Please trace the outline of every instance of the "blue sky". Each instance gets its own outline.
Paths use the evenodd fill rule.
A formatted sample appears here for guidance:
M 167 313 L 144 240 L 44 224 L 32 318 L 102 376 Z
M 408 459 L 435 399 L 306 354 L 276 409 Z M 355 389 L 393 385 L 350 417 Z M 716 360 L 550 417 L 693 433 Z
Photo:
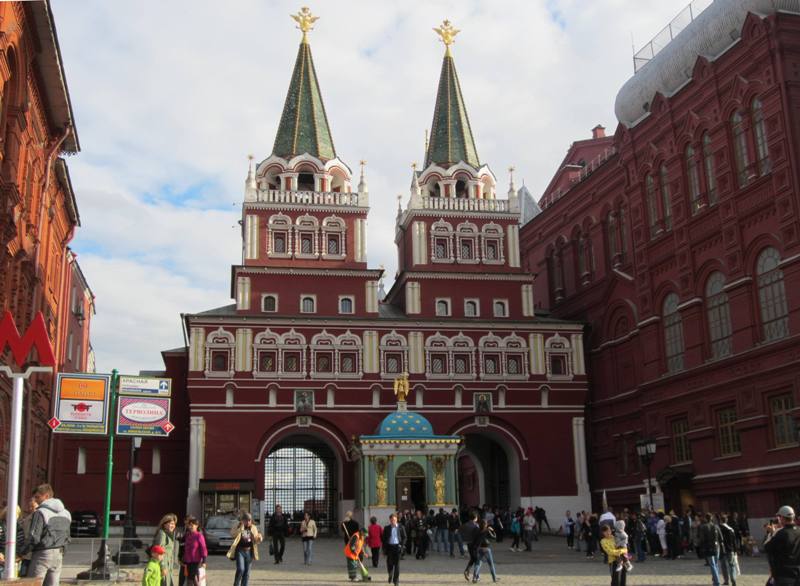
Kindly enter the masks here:
M 241 261 L 238 221 L 249 152 L 259 161 L 270 154 L 300 37 L 288 15 L 297 12 L 302 3 L 233 0 L 229 2 L 53 0 L 53 8 L 83 152 L 68 160 L 83 224 L 72 244 L 98 301 L 91 334 L 100 372 L 118 368 L 125 372 L 161 368 L 160 350 L 183 345 L 180 315 L 229 303 L 230 264 Z M 393 2 L 386 0 L 340 0 L 309 5 L 321 17 L 309 38 L 338 155 L 354 169 L 366 158 L 372 209 L 369 218 L 369 265 L 385 265 L 390 276 L 396 271 L 395 252 L 391 237 L 397 193 L 408 197 L 411 162 L 423 160 L 423 136 L 431 120 L 443 49 L 431 29 L 448 17 L 461 32 L 453 49 L 480 160 L 489 164 L 505 187 L 509 164 L 535 195 L 543 190 L 571 142 L 588 136 L 598 122 L 614 132 L 613 102 L 618 89 L 632 73 L 631 36 L 640 48 L 684 6 L 684 1 L 581 0 Z

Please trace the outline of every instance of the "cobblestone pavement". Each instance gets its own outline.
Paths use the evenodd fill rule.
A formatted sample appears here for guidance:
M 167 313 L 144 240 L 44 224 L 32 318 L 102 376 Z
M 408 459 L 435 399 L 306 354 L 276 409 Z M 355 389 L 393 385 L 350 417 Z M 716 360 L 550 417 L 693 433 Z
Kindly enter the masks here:
M 608 571 L 600 556 L 588 560 L 584 554 L 568 550 L 562 538 L 548 537 L 534 543 L 534 552 L 509 552 L 510 541 L 505 540 L 494 547 L 498 576 L 502 584 L 533 586 L 585 586 L 608 585 L 610 581 Z M 289 539 L 283 564 L 276 566 L 268 556 L 262 543 L 261 558 L 251 569 L 250 585 L 319 586 L 348 584 L 342 542 L 337 539 L 320 539 L 315 543 L 314 564 L 309 567 L 303 565 L 301 542 L 296 539 Z M 692 554 L 683 559 L 675 560 L 648 559 L 645 563 L 637 563 L 627 582 L 628 586 L 711 585 L 710 573 L 700 560 Z M 401 562 L 401 585 L 423 585 L 466 584 L 463 575 L 466 560 L 433 553 L 425 560 L 417 561 L 411 556 Z M 740 558 L 740 564 L 743 574 L 737 581 L 738 586 L 763 586 L 768 573 L 765 558 Z M 225 586 L 233 583 L 234 564 L 222 555 L 212 555 L 208 564 L 208 586 Z M 88 556 L 88 545 L 81 552 L 80 547 L 71 546 L 66 559 L 62 580 L 65 584 L 86 566 L 79 564 Z M 379 569 L 373 571 L 369 559 L 367 565 L 376 584 L 385 584 L 387 577 L 384 560 L 380 559 Z M 141 568 L 130 569 L 130 582 L 141 583 Z M 491 576 L 487 567 L 481 573 L 481 583 L 491 583 Z

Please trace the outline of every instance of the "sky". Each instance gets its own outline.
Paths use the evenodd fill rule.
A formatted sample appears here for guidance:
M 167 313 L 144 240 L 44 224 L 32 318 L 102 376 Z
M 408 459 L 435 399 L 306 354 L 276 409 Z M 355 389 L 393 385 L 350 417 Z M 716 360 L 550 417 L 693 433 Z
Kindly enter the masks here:
M 95 0 L 51 0 L 82 151 L 68 161 L 82 224 L 71 245 L 97 299 L 91 334 L 99 373 L 116 368 L 125 373 L 164 368 L 160 351 L 184 345 L 180 315 L 230 304 L 230 265 L 241 262 L 240 218 L 248 153 L 260 161 L 270 155 L 301 36 L 290 16 L 303 4 L 281 1 Z M 641 48 L 685 6 L 687 0 L 526 0 L 405 0 L 327 0 L 308 5 L 319 18 L 309 40 L 337 153 L 357 173 L 359 159 L 366 159 L 371 206 L 368 243 L 369 267 L 385 266 L 390 285 L 397 266 L 392 234 L 398 193 L 408 199 L 412 162 L 424 161 L 424 132 L 431 122 L 444 47 L 432 29 L 446 17 L 461 31 L 452 50 L 480 159 L 492 168 L 505 194 L 511 164 L 518 187 L 523 182 L 538 199 L 573 141 L 588 138 L 594 125 L 603 124 L 611 135 L 617 127 L 613 106 L 617 91 L 633 73 L 632 47 Z

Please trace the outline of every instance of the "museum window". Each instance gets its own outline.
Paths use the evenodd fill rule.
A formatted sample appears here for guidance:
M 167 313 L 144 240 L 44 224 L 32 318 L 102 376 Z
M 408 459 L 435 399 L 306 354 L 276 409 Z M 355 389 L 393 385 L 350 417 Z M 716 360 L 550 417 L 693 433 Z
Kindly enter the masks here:
M 746 186 L 754 176 L 753 170 L 751 164 L 743 118 L 740 112 L 736 111 L 731 118 L 731 125 L 735 159 L 737 171 L 738 182 L 740 187 Z
M 211 356 L 211 371 L 216 372 L 224 372 L 229 370 L 228 366 L 229 360 L 229 351 L 225 350 L 218 350 L 216 351 L 212 351 Z
M 785 338 L 789 333 L 788 314 L 783 275 L 780 265 L 781 260 L 777 249 L 768 246 L 758 257 L 757 264 L 758 293 L 762 326 L 762 335 L 765 342 Z
M 316 309 L 315 297 L 311 296 L 302 296 L 301 299 L 301 313 L 315 313 Z
M 431 372 L 435 374 L 445 374 L 447 371 L 447 354 L 443 353 L 431 353 Z
M 283 351 L 283 371 L 289 373 L 300 373 L 300 353 L 296 351 Z
M 322 234 L 323 258 L 333 257 L 340 258 L 344 256 L 345 250 L 345 243 L 344 239 L 345 233 L 345 224 L 343 220 L 335 216 L 329 216 L 324 219 L 322 225 Z
M 716 181 L 714 159 L 712 148 L 712 141 L 708 132 L 705 132 L 702 137 L 703 159 L 705 176 L 706 198 L 708 205 L 713 207 L 717 202 L 717 198 Z
M 289 257 L 290 247 L 289 239 L 291 227 L 291 221 L 289 217 L 283 214 L 277 214 L 269 217 L 268 228 L 269 232 L 268 241 L 269 248 L 268 253 L 271 256 L 278 256 Z
M 687 180 L 691 204 L 691 209 L 693 214 L 697 213 L 703 206 L 701 195 L 700 179 L 697 159 L 694 147 L 692 145 L 688 145 L 685 152 Z
M 505 300 L 493 300 L 493 311 L 494 317 L 508 317 L 508 302 Z
M 277 233 L 273 235 L 273 251 L 277 253 L 286 253 L 287 248 L 286 241 L 286 233 Z
M 672 293 L 665 298 L 663 305 L 663 313 L 665 344 L 665 350 L 667 370 L 668 373 L 674 373 L 683 370 L 684 366 L 684 345 L 682 321 L 681 315 L 678 308 L 679 302 L 678 294 Z
M 507 374 L 512 375 L 518 375 L 522 374 L 521 358 L 518 356 L 507 356 Z
M 435 302 L 435 312 L 436 316 L 445 317 L 450 315 L 450 299 L 437 299 Z
M 452 240 L 453 230 L 452 225 L 447 222 L 441 220 L 432 224 L 431 229 L 431 236 L 432 258 L 432 262 L 453 262 Z
M 481 245 L 483 262 L 487 264 L 501 264 L 504 262 L 503 243 L 503 228 L 493 222 L 483 226 L 481 232 Z
M 476 299 L 466 299 L 464 306 L 464 317 L 479 317 L 479 301 Z
M 500 367 L 500 363 L 499 356 L 495 355 L 484 355 L 484 374 L 489 375 L 497 375 L 501 374 Z
M 338 235 L 329 234 L 327 237 L 327 254 L 332 255 L 340 255 L 340 236 Z
M 330 373 L 333 371 L 332 364 L 332 352 L 316 352 L 316 358 L 315 371 L 318 373 Z
M 759 173 L 765 175 L 771 171 L 771 162 L 768 148 L 768 144 L 765 124 L 762 105 L 760 100 L 757 98 L 753 100 L 751 110 L 754 136 Z
M 262 351 L 258 353 L 258 372 L 271 373 L 277 372 L 277 351 Z
M 717 421 L 719 444 L 719 450 L 720 456 L 726 456 L 737 455 L 741 453 L 741 444 L 739 432 L 736 428 L 736 423 L 738 419 L 735 407 L 728 407 L 717 410 Z
M 313 254 L 314 234 L 300 234 L 300 248 L 299 253 L 309 255 Z
M 498 257 L 498 242 L 495 240 L 487 240 L 486 243 L 486 247 L 485 260 L 496 260 Z
M 454 370 L 455 375 L 461 375 L 470 374 L 469 361 L 470 363 L 469 355 L 463 354 L 454 354 L 453 358 Z
M 672 421 L 671 425 L 672 431 L 672 443 L 674 463 L 678 464 L 692 461 L 691 445 L 688 437 L 689 429 L 689 425 L 688 418 L 682 417 Z
M 792 412 L 794 408 L 794 401 L 792 393 L 790 392 L 771 397 L 769 400 L 770 414 L 774 447 L 779 447 L 794 446 L 798 444 L 797 427 Z
M 267 294 L 262 299 L 262 312 L 276 312 L 278 305 L 278 300 L 277 295 Z
M 652 175 L 648 174 L 645 179 L 646 193 L 646 200 L 650 235 L 651 239 L 656 237 L 660 232 L 659 227 L 658 204 L 655 183 Z
M 402 353 L 396 352 L 387 352 L 385 355 L 385 372 L 392 374 L 396 374 L 401 372 L 402 370 L 403 357 Z
M 341 297 L 339 300 L 339 314 L 350 314 L 354 313 L 354 301 L 352 297 Z
M 339 363 L 340 361 L 339 370 L 341 373 L 350 374 L 356 373 L 357 357 L 354 352 L 341 352 L 339 355 Z
M 665 231 L 670 231 L 672 228 L 672 221 L 671 198 L 669 183 L 669 177 L 666 165 L 662 165 L 660 168 L 660 186 L 663 210 L 663 223 Z
M 567 369 L 567 357 L 562 354 L 551 354 L 549 362 L 550 372 L 550 376 L 565 376 L 568 374 Z
M 478 235 L 478 231 L 476 226 L 468 221 L 457 226 L 456 232 L 458 251 L 457 259 L 459 262 L 470 263 L 474 263 L 478 262 L 477 249 Z
M 732 352 L 732 331 L 728 296 L 724 290 L 725 278 L 721 272 L 714 272 L 709 276 L 706 286 L 706 300 L 708 316 L 708 324 L 712 358 L 717 359 L 729 356 Z

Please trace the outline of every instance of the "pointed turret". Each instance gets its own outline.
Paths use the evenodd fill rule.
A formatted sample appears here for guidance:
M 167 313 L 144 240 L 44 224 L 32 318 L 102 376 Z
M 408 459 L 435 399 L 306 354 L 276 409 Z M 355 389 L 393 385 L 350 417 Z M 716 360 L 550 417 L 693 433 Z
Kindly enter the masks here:
M 292 15 L 303 34 L 273 149 L 273 154 L 288 160 L 297 155 L 307 153 L 323 161 L 337 158 L 327 118 L 307 36 L 317 18 L 312 15 L 307 7 L 303 7 L 298 15 Z
M 475 145 L 450 46 L 458 32 L 446 19 L 441 26 L 434 29 L 439 35 L 446 48 L 441 71 L 429 143 L 427 147 L 425 167 L 433 163 L 446 167 L 462 161 L 476 168 L 481 166 Z
M 255 201 L 257 197 L 257 185 L 254 174 L 253 167 L 253 155 L 248 155 L 249 162 L 248 171 L 245 183 L 245 201 Z

